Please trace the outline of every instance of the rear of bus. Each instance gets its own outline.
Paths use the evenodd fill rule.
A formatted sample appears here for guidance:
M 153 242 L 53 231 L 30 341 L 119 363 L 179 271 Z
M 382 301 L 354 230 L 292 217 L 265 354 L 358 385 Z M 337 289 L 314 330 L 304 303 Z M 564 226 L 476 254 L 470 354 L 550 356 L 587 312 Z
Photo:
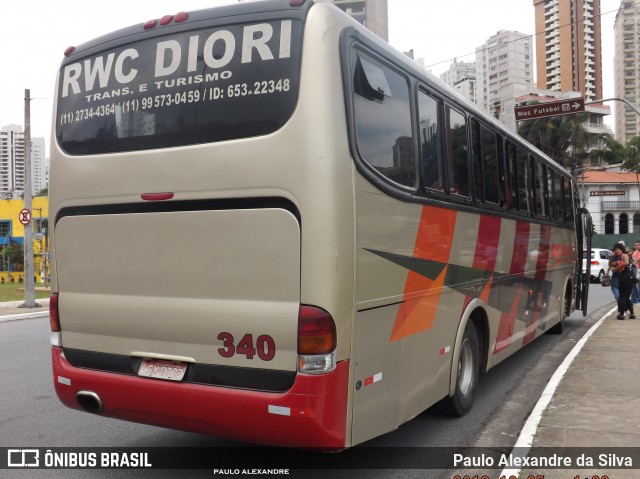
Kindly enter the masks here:
M 349 363 L 354 280 L 353 164 L 349 159 L 338 51 L 339 23 L 327 38 L 318 28 L 335 7 L 309 1 L 271 0 L 168 16 L 119 31 L 65 52 L 56 87 L 55 128 L 51 149 L 52 287 L 51 316 L 53 369 L 56 392 L 66 406 L 104 416 L 265 444 L 336 449 L 348 446 Z

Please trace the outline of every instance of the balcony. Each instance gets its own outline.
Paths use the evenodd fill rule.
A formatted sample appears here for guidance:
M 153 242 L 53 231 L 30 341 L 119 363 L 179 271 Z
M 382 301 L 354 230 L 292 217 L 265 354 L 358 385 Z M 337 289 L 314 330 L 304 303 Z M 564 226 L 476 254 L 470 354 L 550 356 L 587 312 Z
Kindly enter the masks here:
M 640 209 L 640 201 L 630 200 L 622 200 L 620 201 L 603 201 L 601 205 L 601 211 L 631 210 L 636 210 Z

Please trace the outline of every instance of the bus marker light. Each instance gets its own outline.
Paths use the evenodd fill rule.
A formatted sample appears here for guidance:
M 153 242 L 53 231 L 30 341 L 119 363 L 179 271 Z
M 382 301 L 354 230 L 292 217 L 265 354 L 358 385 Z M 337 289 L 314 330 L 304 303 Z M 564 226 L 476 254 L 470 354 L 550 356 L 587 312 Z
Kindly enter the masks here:
M 290 6 L 300 6 L 305 3 L 306 0 L 289 0 Z
M 382 372 L 381 372 L 369 377 L 368 377 L 364 379 L 364 386 L 367 386 L 373 384 L 382 380 Z
M 161 26 L 164 26 L 169 24 L 173 18 L 173 16 L 171 15 L 166 15 L 162 17 L 159 22 Z
M 175 18 L 175 22 L 178 23 L 180 23 L 186 21 L 188 18 L 188 13 L 184 12 L 179 12 L 181 13 L 176 14 Z
M 75 51 L 75 46 L 69 46 L 64 52 L 64 56 L 66 57 L 68 56 Z
M 154 28 L 156 26 L 157 20 L 148 20 L 143 26 L 144 29 L 147 30 Z
M 141 199 L 142 199 L 146 201 L 158 201 L 171 199 L 174 197 L 174 193 L 170 192 L 165 192 L 163 193 L 145 193 L 141 194 Z

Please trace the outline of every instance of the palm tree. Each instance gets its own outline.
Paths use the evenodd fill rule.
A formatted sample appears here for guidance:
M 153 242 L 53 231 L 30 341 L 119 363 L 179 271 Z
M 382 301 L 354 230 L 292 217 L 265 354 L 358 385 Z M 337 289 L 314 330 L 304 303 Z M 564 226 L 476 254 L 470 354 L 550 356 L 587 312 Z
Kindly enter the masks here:
M 582 123 L 587 120 L 587 114 L 578 114 L 576 115 L 562 115 L 523 121 L 518 128 L 518 133 L 523 137 L 574 174 L 586 157 L 586 149 L 588 142 L 588 135 Z

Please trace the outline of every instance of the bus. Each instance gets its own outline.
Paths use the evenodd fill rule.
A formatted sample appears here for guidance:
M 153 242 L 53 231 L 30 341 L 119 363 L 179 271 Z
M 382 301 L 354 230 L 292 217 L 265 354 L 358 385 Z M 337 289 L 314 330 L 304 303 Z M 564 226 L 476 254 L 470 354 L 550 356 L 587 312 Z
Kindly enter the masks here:
M 579 208 L 576 184 L 567 171 L 327 1 L 314 0 L 267 0 L 170 15 L 109 34 L 66 51 L 57 76 L 50 172 L 52 263 L 51 332 L 53 379 L 62 404 L 97 415 L 267 445 L 340 451 L 393 430 L 440 401 L 454 415 L 464 415 L 472 408 L 480 375 L 546 332 L 562 332 L 565 317 L 575 309 L 586 309 L 588 287 L 580 265 L 590 237 L 589 214 Z

